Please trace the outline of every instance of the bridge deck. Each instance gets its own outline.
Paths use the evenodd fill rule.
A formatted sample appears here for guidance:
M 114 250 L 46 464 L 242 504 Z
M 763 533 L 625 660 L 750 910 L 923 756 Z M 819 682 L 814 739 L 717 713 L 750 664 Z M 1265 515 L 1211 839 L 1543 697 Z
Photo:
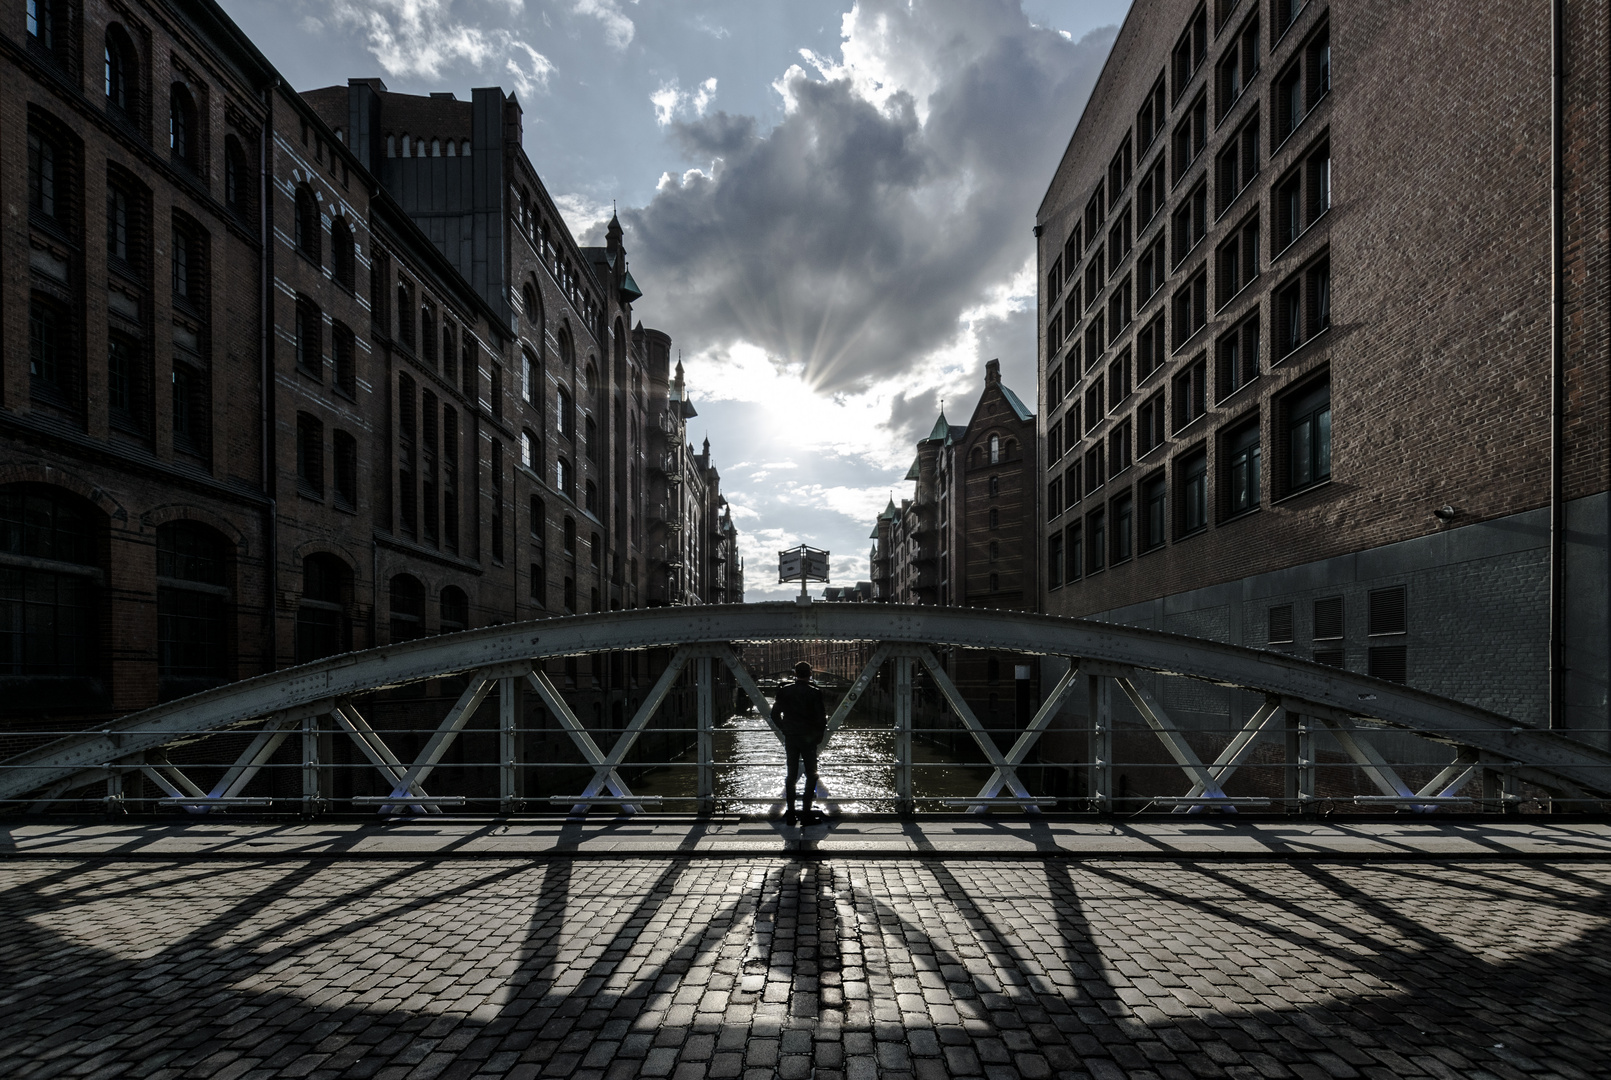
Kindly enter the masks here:
M 1602 818 L 1572 822 L 1535 818 L 1333 822 L 1281 820 L 1106 821 L 1011 818 L 843 819 L 799 830 L 757 818 L 640 818 L 576 820 L 518 818 L 397 819 L 389 822 L 252 823 L 248 821 L 89 823 L 43 821 L 0 827 L 0 857 L 255 858 L 278 857 L 434 858 L 659 857 L 743 858 L 806 854 L 823 858 L 879 858 L 898 857 L 981 858 L 1027 857 L 1208 859 L 1611 858 L 1611 823 Z
M 1604 968 L 1611 951 L 1611 866 L 1603 827 L 1534 825 L 1196 826 L 1051 827 L 1054 837 L 1102 858 L 664 858 L 694 837 L 687 823 L 586 828 L 574 842 L 608 859 L 533 858 L 561 842 L 547 826 L 452 823 L 390 829 L 352 826 L 13 826 L 10 845 L 44 857 L 0 860 L 0 1021 L 6 1077 L 429 1080 L 674 1077 L 923 1080 L 945 1077 L 1195 1080 L 1199 1078 L 1580 1078 L 1603 1075 L 1611 1027 Z M 895 848 L 917 836 L 975 854 L 982 834 L 1005 849 L 1031 850 L 1034 838 L 1014 824 L 927 825 L 913 832 L 875 823 L 831 831 Z M 1318 850 L 1328 858 L 1205 862 L 1196 855 L 1262 844 L 1269 855 Z M 765 839 L 765 827 L 713 822 L 694 846 Z M 1421 861 L 1350 859 L 1359 844 Z M 300 857 L 311 852 L 384 855 L 376 859 Z M 1162 847 L 1186 858 L 1138 861 Z M 471 861 L 442 858 L 468 850 L 494 857 Z

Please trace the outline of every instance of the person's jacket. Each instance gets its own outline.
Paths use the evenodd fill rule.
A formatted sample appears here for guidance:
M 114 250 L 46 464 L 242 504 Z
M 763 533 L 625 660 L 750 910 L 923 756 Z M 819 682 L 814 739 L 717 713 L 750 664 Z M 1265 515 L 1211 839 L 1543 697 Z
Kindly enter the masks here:
M 774 722 L 785 737 L 799 737 L 820 740 L 825 732 L 827 719 L 823 695 L 820 689 L 808 683 L 791 682 L 781 686 L 777 692 L 772 712 Z

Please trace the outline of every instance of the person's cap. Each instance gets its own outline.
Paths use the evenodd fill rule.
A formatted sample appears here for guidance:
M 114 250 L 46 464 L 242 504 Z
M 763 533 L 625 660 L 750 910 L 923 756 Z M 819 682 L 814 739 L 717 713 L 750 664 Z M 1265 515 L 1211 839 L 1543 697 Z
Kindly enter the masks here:
M 795 674 L 799 677 L 804 678 L 808 678 L 813 670 L 811 665 L 807 662 L 802 660 L 794 666 Z

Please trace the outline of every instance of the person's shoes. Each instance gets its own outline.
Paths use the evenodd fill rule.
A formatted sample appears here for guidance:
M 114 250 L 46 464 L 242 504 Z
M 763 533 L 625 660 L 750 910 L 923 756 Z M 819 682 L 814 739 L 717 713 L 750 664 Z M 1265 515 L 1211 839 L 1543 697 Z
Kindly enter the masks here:
M 801 818 L 803 824 L 810 825 L 820 824 L 826 820 L 826 815 L 820 811 L 812 810 L 807 810 L 802 812 Z
M 794 826 L 799 822 L 795 810 L 790 807 L 784 816 L 785 825 Z

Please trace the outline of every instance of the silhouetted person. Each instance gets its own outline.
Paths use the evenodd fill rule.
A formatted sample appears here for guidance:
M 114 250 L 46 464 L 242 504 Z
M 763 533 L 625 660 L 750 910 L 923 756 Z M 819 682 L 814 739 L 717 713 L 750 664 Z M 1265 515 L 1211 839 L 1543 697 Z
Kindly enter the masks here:
M 812 669 L 809 663 L 802 661 L 795 666 L 795 680 L 778 688 L 772 711 L 773 720 L 783 739 L 787 770 L 785 792 L 786 822 L 792 826 L 797 820 L 794 805 L 794 790 L 803 762 L 806 780 L 802 795 L 800 819 L 809 824 L 822 818 L 810 807 L 818 780 L 818 749 L 826 731 L 827 716 L 822 692 L 810 683 Z

